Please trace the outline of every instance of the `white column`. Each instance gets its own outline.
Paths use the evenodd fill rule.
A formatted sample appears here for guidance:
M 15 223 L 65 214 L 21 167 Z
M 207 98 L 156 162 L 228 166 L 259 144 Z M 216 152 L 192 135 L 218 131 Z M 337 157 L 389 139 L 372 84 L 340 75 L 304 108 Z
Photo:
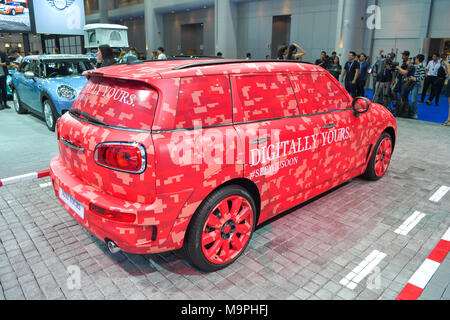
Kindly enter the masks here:
M 237 58 L 237 10 L 236 5 L 230 0 L 215 0 L 215 52 L 222 52 L 225 59 L 226 58 Z
M 338 17 L 336 43 L 336 51 L 341 57 L 341 63 L 347 59 L 349 51 L 354 51 L 359 54 L 362 51 L 364 43 L 364 34 L 366 31 L 366 19 L 365 21 L 367 5 L 367 0 L 339 0 L 338 9 Z M 364 17 L 364 19 L 360 18 Z
M 163 19 L 162 14 L 158 14 L 155 10 L 153 5 L 152 0 L 145 0 L 144 4 L 145 20 L 146 44 L 147 58 L 149 58 L 152 50 L 157 50 L 158 47 L 164 47 L 163 26 Z
M 99 0 L 99 7 L 100 23 L 107 23 L 109 22 L 108 15 L 109 1 L 103 0 Z

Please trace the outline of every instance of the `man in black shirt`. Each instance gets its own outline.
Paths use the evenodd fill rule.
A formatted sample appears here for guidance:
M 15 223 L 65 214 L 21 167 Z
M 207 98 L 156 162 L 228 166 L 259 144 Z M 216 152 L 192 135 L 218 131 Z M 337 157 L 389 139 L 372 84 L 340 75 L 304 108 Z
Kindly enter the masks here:
M 349 60 L 346 62 L 343 73 L 342 78 L 344 80 L 346 90 L 355 98 L 357 95 L 357 80 L 359 72 L 360 67 L 359 62 L 356 61 L 356 54 L 353 50 L 349 54 Z
M 315 65 L 317 65 L 325 69 L 328 69 L 328 58 L 325 51 L 322 51 L 321 53 L 321 57 L 315 61 Z
M 0 110 L 6 108 L 7 108 L 7 95 L 6 78 L 8 71 L 7 67 L 9 63 L 8 58 L 5 52 L 1 51 L 0 52 Z
M 397 85 L 394 89 L 395 95 L 400 94 L 401 98 L 403 97 L 403 86 L 405 81 L 403 73 L 399 71 L 397 74 Z M 403 71 L 408 69 L 408 62 L 410 54 L 410 52 L 409 51 L 405 51 L 403 52 L 402 53 L 402 63 L 400 67 Z M 402 103 L 402 99 L 401 99 L 400 98 L 400 103 Z

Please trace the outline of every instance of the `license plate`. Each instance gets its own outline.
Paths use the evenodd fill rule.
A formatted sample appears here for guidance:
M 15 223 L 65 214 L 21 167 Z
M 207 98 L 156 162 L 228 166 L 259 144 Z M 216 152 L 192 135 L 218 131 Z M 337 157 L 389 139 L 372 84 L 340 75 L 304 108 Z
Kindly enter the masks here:
M 78 201 L 71 196 L 60 187 L 59 190 L 59 196 L 63 201 L 66 204 L 82 219 L 84 220 L 84 206 Z

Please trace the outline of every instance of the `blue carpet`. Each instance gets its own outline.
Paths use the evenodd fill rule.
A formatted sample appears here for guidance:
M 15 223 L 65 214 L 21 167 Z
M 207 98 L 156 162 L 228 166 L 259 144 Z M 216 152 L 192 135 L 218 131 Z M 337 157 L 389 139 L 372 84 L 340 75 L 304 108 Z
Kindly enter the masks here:
M 432 105 L 426 105 L 426 103 L 420 103 L 421 95 L 420 93 L 419 97 L 418 112 L 418 120 L 433 122 L 437 123 L 441 123 L 445 122 L 448 118 L 449 114 L 449 107 L 448 98 L 442 95 L 440 97 L 439 106 L 435 106 L 435 101 L 434 99 Z M 366 92 L 367 98 L 372 99 L 373 95 L 373 90 L 368 89 Z

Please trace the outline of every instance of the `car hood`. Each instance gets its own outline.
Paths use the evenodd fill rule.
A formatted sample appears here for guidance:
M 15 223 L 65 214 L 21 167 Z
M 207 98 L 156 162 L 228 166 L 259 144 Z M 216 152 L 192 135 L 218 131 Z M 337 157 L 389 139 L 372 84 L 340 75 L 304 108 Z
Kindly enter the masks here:
M 82 88 L 83 88 L 87 81 L 86 77 L 82 76 L 78 76 L 74 77 L 56 78 L 49 78 L 42 81 L 47 82 L 50 87 L 54 87 L 55 89 L 61 85 L 66 85 L 74 89 L 78 92 L 80 92 Z

